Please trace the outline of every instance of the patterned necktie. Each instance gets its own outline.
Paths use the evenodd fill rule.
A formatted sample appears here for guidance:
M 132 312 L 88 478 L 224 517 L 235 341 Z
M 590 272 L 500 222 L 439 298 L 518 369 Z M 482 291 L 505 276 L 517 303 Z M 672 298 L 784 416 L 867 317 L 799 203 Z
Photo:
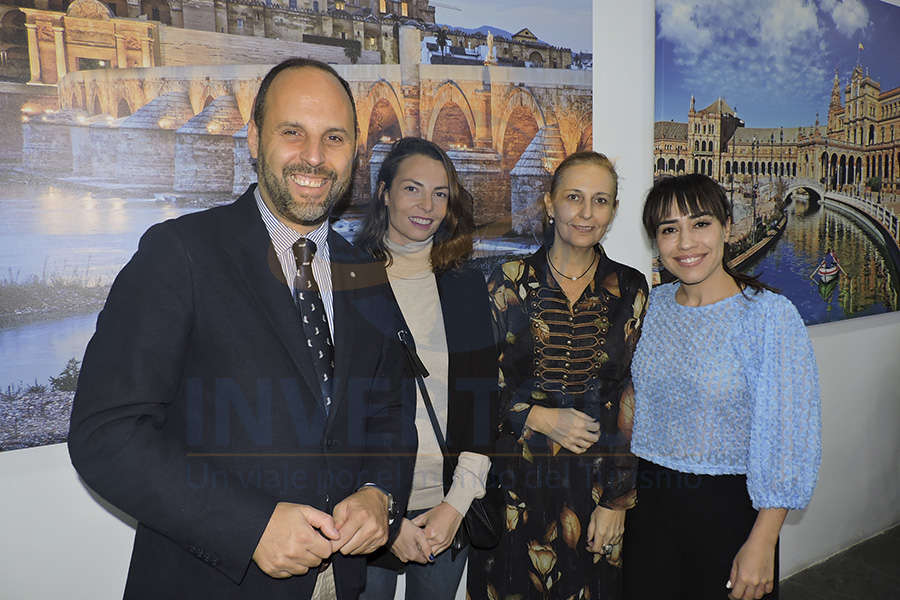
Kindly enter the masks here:
M 329 410 L 332 402 L 332 381 L 334 366 L 333 358 L 334 352 L 326 313 L 319 289 L 313 274 L 312 261 L 317 247 L 313 241 L 301 237 L 292 247 L 296 262 L 297 270 L 294 282 L 294 297 L 299 313 L 314 368 L 320 383 L 326 414 Z

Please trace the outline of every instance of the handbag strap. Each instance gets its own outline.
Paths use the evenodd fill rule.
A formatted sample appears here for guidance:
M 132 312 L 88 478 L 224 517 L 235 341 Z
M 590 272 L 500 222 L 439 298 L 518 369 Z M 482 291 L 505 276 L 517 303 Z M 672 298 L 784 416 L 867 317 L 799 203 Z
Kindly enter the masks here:
M 448 455 L 445 439 L 441 429 L 432 403 L 424 382 L 423 378 L 430 375 L 415 351 L 415 346 L 411 334 L 405 330 L 400 330 L 398 333 L 398 338 L 405 349 L 413 370 L 416 376 L 417 384 L 419 389 L 441 451 L 444 456 Z

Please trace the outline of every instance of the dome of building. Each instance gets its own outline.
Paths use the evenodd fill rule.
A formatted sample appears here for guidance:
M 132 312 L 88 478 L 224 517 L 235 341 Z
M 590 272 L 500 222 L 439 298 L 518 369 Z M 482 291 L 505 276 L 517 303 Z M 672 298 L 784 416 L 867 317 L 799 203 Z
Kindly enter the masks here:
M 69 6 L 66 13 L 68 17 L 73 17 L 89 19 L 109 20 L 112 16 L 110 8 L 105 4 L 97 0 L 75 0 Z

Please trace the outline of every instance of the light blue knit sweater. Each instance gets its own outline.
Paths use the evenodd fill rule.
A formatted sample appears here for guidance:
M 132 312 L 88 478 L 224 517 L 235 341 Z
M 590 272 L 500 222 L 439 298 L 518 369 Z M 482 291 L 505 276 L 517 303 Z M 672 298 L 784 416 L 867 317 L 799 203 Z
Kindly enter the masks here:
M 816 481 L 821 454 L 821 418 L 817 367 L 808 334 L 793 304 L 786 297 L 766 291 L 757 295 L 750 290 L 702 307 L 684 307 L 674 300 L 679 283 L 659 285 L 651 291 L 648 310 L 632 366 L 636 405 L 631 452 L 649 461 L 679 471 L 700 474 L 746 474 L 749 494 L 755 508 L 803 508 L 810 501 Z

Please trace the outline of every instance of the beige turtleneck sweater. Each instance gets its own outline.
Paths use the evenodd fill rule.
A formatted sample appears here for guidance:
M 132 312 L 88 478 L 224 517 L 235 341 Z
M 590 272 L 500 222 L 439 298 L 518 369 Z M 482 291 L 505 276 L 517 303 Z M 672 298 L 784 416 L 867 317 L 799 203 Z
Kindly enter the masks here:
M 387 268 L 388 279 L 415 342 L 417 353 L 429 373 L 425 385 L 445 437 L 448 410 L 449 358 L 442 311 L 435 277 L 431 269 L 430 256 L 432 240 L 399 245 L 386 238 L 385 241 L 393 262 Z M 445 498 L 443 492 L 443 459 L 422 395 L 418 392 L 416 418 L 418 444 L 412 488 L 408 510 L 429 509 L 444 500 L 462 514 L 466 513 L 473 499 L 483 497 L 490 461 L 487 456 L 470 452 L 461 452 L 451 487 Z

